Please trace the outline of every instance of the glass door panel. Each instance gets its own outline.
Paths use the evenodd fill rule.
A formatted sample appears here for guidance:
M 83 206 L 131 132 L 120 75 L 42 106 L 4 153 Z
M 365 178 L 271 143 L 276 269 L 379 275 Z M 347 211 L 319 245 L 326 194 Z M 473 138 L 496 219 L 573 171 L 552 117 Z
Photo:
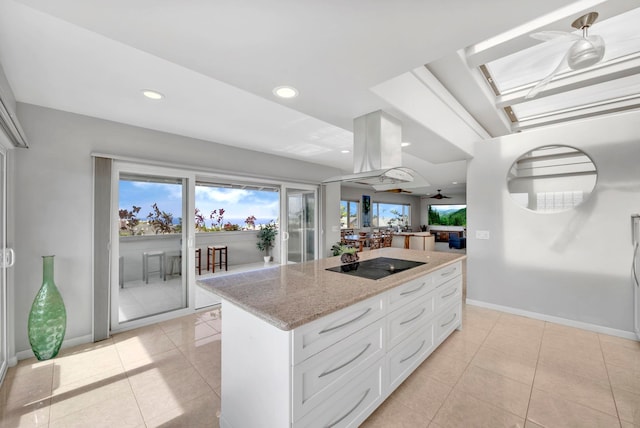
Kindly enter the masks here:
M 316 228 L 317 211 L 316 202 L 316 190 L 308 190 L 292 189 L 286 188 L 286 233 L 283 238 L 285 259 L 285 263 L 302 263 L 316 258 L 317 239 Z
M 187 227 L 183 227 L 186 209 L 186 179 L 178 177 L 136 174 L 120 172 L 117 192 L 118 198 L 119 226 L 117 250 L 112 253 L 117 264 L 117 285 L 112 285 L 117 299 L 112 302 L 112 306 L 117 306 L 117 314 L 112 313 L 112 318 L 116 317 L 120 324 L 188 307 L 187 275 L 183 275 L 187 261 L 186 252 L 187 244 Z
M 11 263 L 7 253 L 6 244 L 6 237 L 5 233 L 6 229 L 6 169 L 5 154 L 2 148 L 0 148 L 0 254 L 2 258 L 0 261 L 0 384 L 7 370 L 7 302 L 6 279 L 6 269 Z

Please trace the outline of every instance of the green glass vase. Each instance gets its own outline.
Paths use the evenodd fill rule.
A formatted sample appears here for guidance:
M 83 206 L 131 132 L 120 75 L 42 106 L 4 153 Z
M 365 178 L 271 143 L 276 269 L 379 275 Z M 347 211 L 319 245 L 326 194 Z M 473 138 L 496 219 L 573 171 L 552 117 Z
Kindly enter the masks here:
M 28 333 L 30 344 L 35 355 L 38 360 L 46 360 L 55 357 L 59 351 L 66 332 L 66 311 L 63 299 L 54 281 L 54 256 L 43 256 L 43 282 L 33 302 L 29 316 L 28 323 Z

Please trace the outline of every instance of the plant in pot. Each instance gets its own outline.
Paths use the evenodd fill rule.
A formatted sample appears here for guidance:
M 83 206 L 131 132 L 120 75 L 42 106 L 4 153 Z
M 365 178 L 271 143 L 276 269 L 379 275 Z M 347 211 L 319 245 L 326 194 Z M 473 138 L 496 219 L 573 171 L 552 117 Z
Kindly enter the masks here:
M 261 226 L 257 234 L 258 241 L 256 245 L 259 250 L 265 252 L 264 261 L 268 263 L 271 259 L 269 251 L 274 245 L 277 233 L 278 233 L 277 226 L 274 222 L 270 222 L 270 223 L 262 225 Z
M 341 256 L 341 261 L 344 263 L 351 263 L 356 262 L 359 258 L 356 249 L 353 247 L 339 243 L 335 243 L 331 248 L 333 256 Z

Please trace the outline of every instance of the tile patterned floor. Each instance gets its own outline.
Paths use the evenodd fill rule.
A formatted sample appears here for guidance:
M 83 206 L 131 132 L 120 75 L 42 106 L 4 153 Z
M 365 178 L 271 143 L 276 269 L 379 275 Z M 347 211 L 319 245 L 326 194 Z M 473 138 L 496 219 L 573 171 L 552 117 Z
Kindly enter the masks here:
M 464 329 L 453 334 L 399 387 L 362 426 L 369 428 L 379 427 L 434 428 L 457 427 L 513 427 L 527 428 L 550 427 L 640 427 L 640 343 L 467 305 L 463 321 Z M 218 427 L 216 414 L 220 408 L 220 313 L 212 310 L 119 334 L 108 340 L 64 350 L 57 358 L 49 361 L 24 360 L 10 369 L 0 392 L 0 427 Z

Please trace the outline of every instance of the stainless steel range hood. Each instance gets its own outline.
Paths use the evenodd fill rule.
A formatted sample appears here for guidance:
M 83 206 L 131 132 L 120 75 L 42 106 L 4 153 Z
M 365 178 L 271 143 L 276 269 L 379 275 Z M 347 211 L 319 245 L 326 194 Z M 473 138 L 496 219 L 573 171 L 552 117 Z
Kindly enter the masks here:
M 323 181 L 323 183 L 342 182 L 350 182 L 369 185 L 376 190 L 386 190 L 397 184 L 412 182 L 417 174 L 410 168 L 402 167 L 402 153 L 401 149 L 402 137 L 402 125 L 400 121 L 386 112 L 379 110 L 354 119 L 354 173 L 330 178 Z

